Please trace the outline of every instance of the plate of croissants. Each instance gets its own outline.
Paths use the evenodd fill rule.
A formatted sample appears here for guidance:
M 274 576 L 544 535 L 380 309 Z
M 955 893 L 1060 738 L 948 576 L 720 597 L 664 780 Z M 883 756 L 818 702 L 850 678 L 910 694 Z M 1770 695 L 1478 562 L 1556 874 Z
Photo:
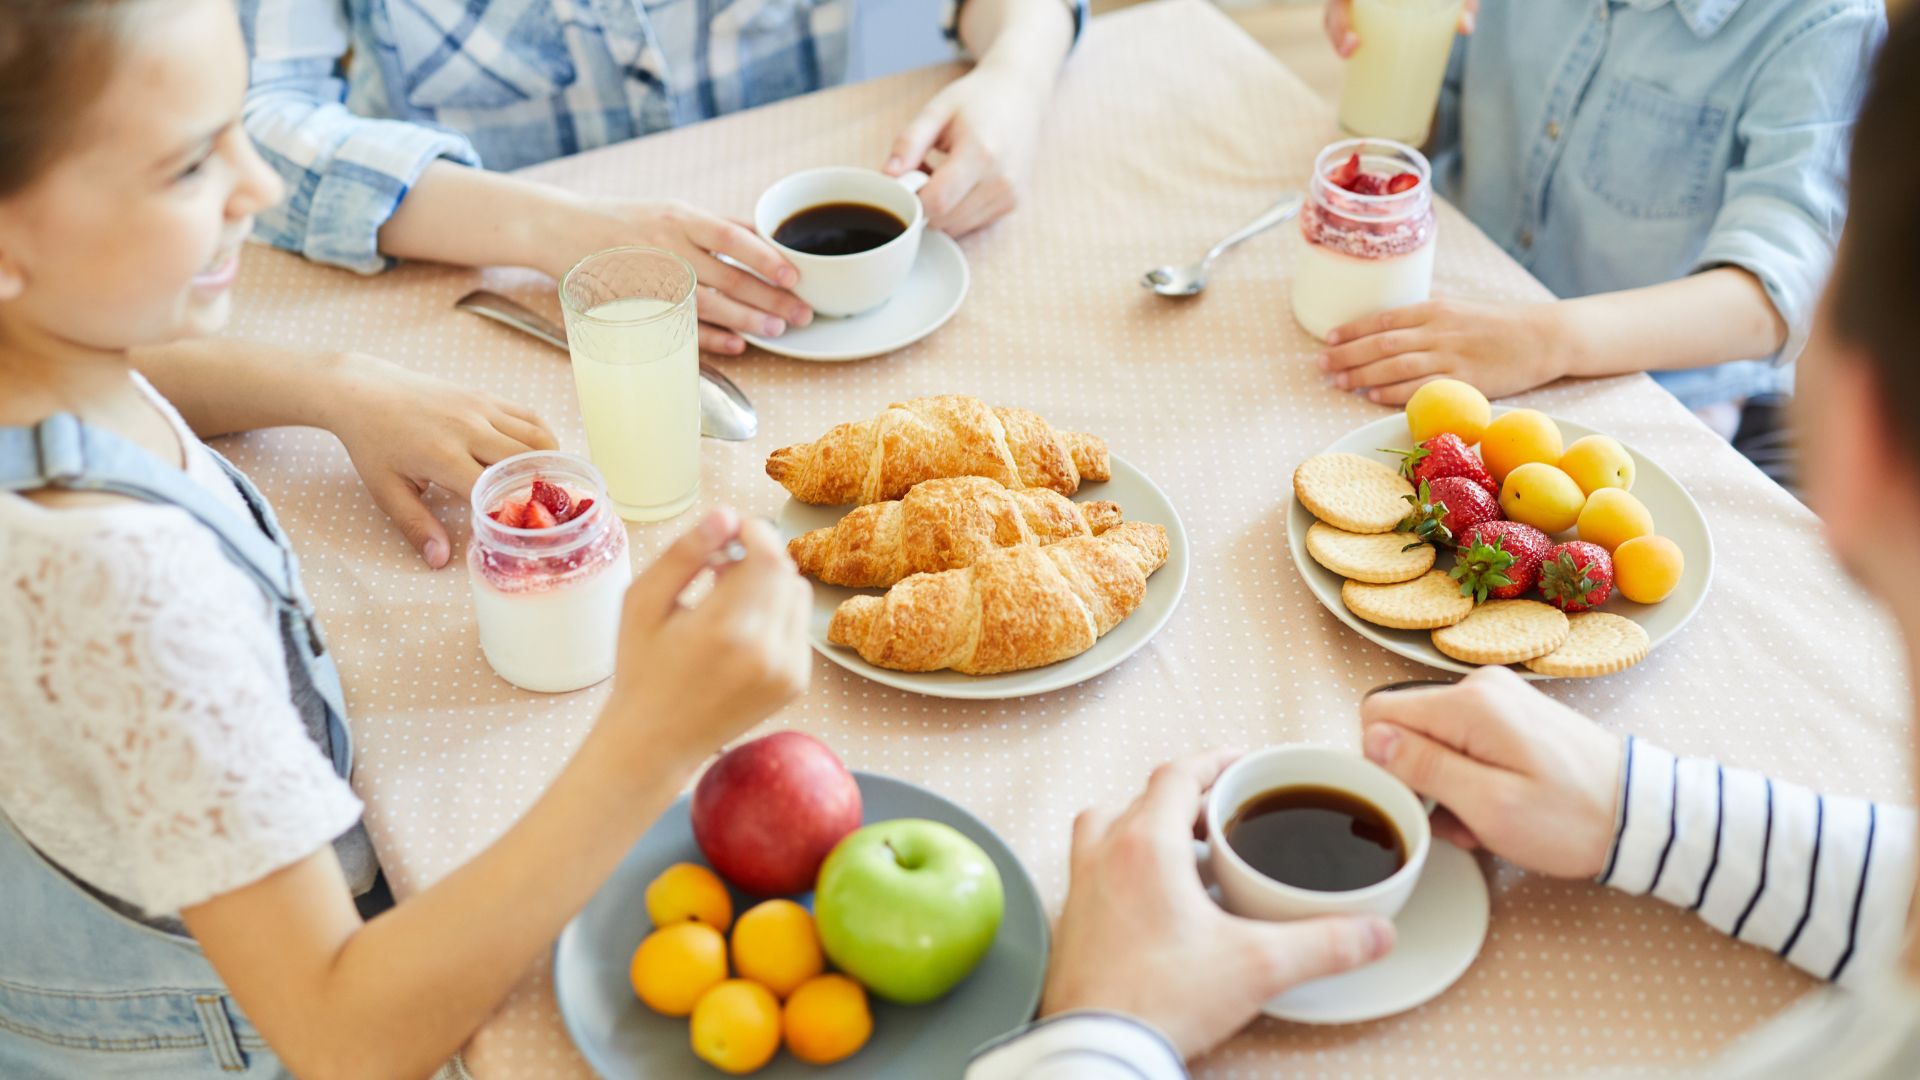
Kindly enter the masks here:
M 1057 429 L 1030 410 L 989 406 L 975 397 L 947 394 L 895 403 L 873 418 L 839 425 L 813 442 L 781 448 L 768 457 L 767 474 L 791 493 L 776 522 L 799 569 L 816 583 L 812 643 L 830 661 L 882 684 L 930 696 L 971 699 L 1005 699 L 1055 691 L 1101 675 L 1137 651 L 1168 621 L 1184 590 L 1188 571 L 1188 538 L 1171 502 L 1147 476 L 1110 453 L 1100 437 Z

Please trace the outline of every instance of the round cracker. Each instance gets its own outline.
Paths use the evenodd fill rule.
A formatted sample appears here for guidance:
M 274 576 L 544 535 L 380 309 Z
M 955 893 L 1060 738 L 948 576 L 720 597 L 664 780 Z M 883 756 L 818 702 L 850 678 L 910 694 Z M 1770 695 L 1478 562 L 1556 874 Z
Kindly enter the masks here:
M 1569 633 L 1565 643 L 1551 652 L 1525 662 L 1525 666 L 1535 672 L 1556 677 L 1595 677 L 1614 673 L 1632 666 L 1646 657 L 1650 649 L 1650 640 L 1645 630 L 1633 620 L 1607 612 L 1589 611 L 1569 616 Z
M 1460 593 L 1459 585 L 1444 571 L 1431 570 L 1414 579 L 1390 584 L 1371 584 L 1348 579 L 1342 586 L 1341 599 L 1350 612 L 1369 622 L 1395 629 L 1419 630 L 1450 626 L 1469 616 L 1475 610 L 1472 599 Z
M 1409 512 L 1407 497 L 1414 494 L 1413 485 L 1391 467 L 1364 456 L 1348 453 L 1329 453 L 1310 458 L 1297 468 L 1293 479 L 1295 495 L 1316 518 L 1347 532 L 1367 534 L 1391 532 Z
M 1566 614 L 1549 604 L 1531 600 L 1508 599 L 1489 601 L 1480 605 L 1468 616 L 1456 624 L 1435 630 L 1432 636 L 1435 647 L 1452 658 L 1472 664 L 1511 664 L 1535 658 L 1551 652 L 1564 643 L 1569 635 L 1569 623 Z
M 1356 581 L 1376 584 L 1402 582 L 1418 577 L 1433 567 L 1437 554 L 1432 545 L 1419 542 L 1409 533 L 1351 533 L 1316 520 L 1307 533 L 1305 547 L 1314 560 L 1332 572 Z

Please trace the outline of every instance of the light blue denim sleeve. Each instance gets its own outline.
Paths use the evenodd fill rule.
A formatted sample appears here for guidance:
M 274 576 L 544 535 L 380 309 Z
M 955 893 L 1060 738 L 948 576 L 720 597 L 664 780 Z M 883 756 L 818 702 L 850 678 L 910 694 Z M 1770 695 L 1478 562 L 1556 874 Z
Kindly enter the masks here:
M 479 158 L 465 136 L 421 124 L 356 116 L 344 106 L 346 86 L 339 69 L 351 43 L 346 0 L 237 0 L 251 58 L 250 83 L 244 110 L 245 127 L 266 159 L 281 174 L 289 192 L 280 205 L 259 216 L 255 237 L 310 259 L 371 275 L 391 264 L 378 250 L 377 235 L 426 166 L 440 158 L 478 166 Z
M 1828 7 L 1774 51 L 1756 72 L 1737 126 L 1739 161 L 1726 175 L 1723 201 L 1695 269 L 1726 265 L 1744 268 L 1758 277 L 1788 328 L 1787 342 L 1773 360 L 1781 365 L 1795 360 L 1804 345 L 1814 309 L 1832 263 L 1846 213 L 1846 164 L 1851 126 L 1862 96 L 1872 55 L 1885 32 L 1885 16 L 1877 3 L 1858 2 Z

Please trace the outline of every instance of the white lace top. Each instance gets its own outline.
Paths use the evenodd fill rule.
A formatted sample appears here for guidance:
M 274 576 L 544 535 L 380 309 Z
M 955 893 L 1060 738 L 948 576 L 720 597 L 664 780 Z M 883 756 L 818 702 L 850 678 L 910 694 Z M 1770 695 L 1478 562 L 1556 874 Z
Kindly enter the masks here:
M 0 494 L 0 807 L 27 839 L 71 874 L 154 915 L 167 915 L 260 879 L 319 850 L 357 822 L 362 805 L 309 736 L 291 701 L 281 637 L 270 606 L 249 577 L 228 561 L 215 537 L 180 508 L 150 504 L 51 510 L 15 495 Z M 251 521 L 237 489 L 171 407 L 141 380 L 186 447 L 187 475 Z

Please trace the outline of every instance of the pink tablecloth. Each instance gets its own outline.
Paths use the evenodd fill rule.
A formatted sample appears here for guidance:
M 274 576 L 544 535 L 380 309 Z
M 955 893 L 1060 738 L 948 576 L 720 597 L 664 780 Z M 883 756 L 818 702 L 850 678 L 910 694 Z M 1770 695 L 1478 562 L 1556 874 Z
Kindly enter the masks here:
M 705 443 L 702 500 L 771 515 L 785 496 L 761 471 L 766 453 L 914 394 L 959 391 L 1033 408 L 1065 427 L 1096 431 L 1170 493 L 1192 534 L 1192 579 L 1181 609 L 1147 649 L 1104 677 L 1048 696 L 989 704 L 943 702 L 879 687 L 821 661 L 810 693 L 770 723 L 822 735 L 853 765 L 915 780 L 964 803 L 1009 838 L 1054 906 L 1064 894 L 1069 819 L 1080 806 L 1129 796 L 1156 762 L 1204 745 L 1356 740 L 1355 702 L 1366 687 L 1423 672 L 1348 631 L 1310 597 L 1285 552 L 1286 481 L 1295 463 L 1384 410 L 1326 388 L 1309 362 L 1315 349 L 1288 317 L 1290 245 L 1283 228 L 1229 255 L 1204 298 L 1179 304 L 1147 296 L 1134 282 L 1144 268 L 1195 253 L 1304 181 L 1314 152 L 1337 134 L 1328 109 L 1226 20 L 1196 0 L 1172 0 L 1096 20 L 1062 79 L 1026 202 L 1010 219 L 964 242 L 974 289 L 956 319 L 928 340 L 881 360 L 821 366 L 758 355 L 722 363 L 760 405 L 764 430 L 752 444 Z M 1713 528 L 1719 564 L 1708 602 L 1693 623 L 1638 668 L 1604 681 L 1552 683 L 1548 692 L 1604 721 L 1686 752 L 1716 754 L 1840 792 L 1903 797 L 1902 677 L 1887 625 L 1824 554 L 1815 520 L 1642 376 L 1556 387 L 1526 401 L 1614 433 L 1664 463 L 1699 500 Z M 495 680 L 479 655 L 462 565 L 431 573 L 369 503 L 337 445 L 316 431 L 279 431 L 235 440 L 230 448 L 270 493 L 304 552 L 311 584 L 340 656 L 360 747 L 357 781 L 382 858 L 403 897 L 436 880 L 495 837 L 553 775 L 589 723 L 604 691 L 542 698 Z M 1495 864 L 1493 926 L 1478 964 L 1444 997 L 1400 1017 L 1352 1027 L 1309 1028 L 1262 1021 L 1201 1065 L 1201 1074 L 1478 1077 L 1696 1058 L 1771 1015 L 1813 984 L 1767 953 L 1731 943 L 1683 913 L 1584 884 L 1540 880 Z M 405 267 L 371 282 L 264 251 L 249 259 L 234 334 L 376 353 L 534 405 L 573 449 L 584 449 L 571 379 L 560 354 L 450 308 L 453 299 L 484 282 L 554 312 L 551 284 L 527 274 Z M 593 195 L 678 197 L 742 216 L 772 179 L 814 164 L 880 161 L 901 122 L 958 68 L 940 67 L 837 90 L 550 164 L 534 174 Z M 482 1078 L 588 1075 L 560 1026 L 543 962 L 472 1042 L 469 1064 Z M 1545 291 L 1459 215 L 1443 209 L 1437 287 L 1445 295 L 1539 300 Z M 678 526 L 633 528 L 636 558 L 647 559 Z M 463 545 L 463 507 L 439 503 Z

